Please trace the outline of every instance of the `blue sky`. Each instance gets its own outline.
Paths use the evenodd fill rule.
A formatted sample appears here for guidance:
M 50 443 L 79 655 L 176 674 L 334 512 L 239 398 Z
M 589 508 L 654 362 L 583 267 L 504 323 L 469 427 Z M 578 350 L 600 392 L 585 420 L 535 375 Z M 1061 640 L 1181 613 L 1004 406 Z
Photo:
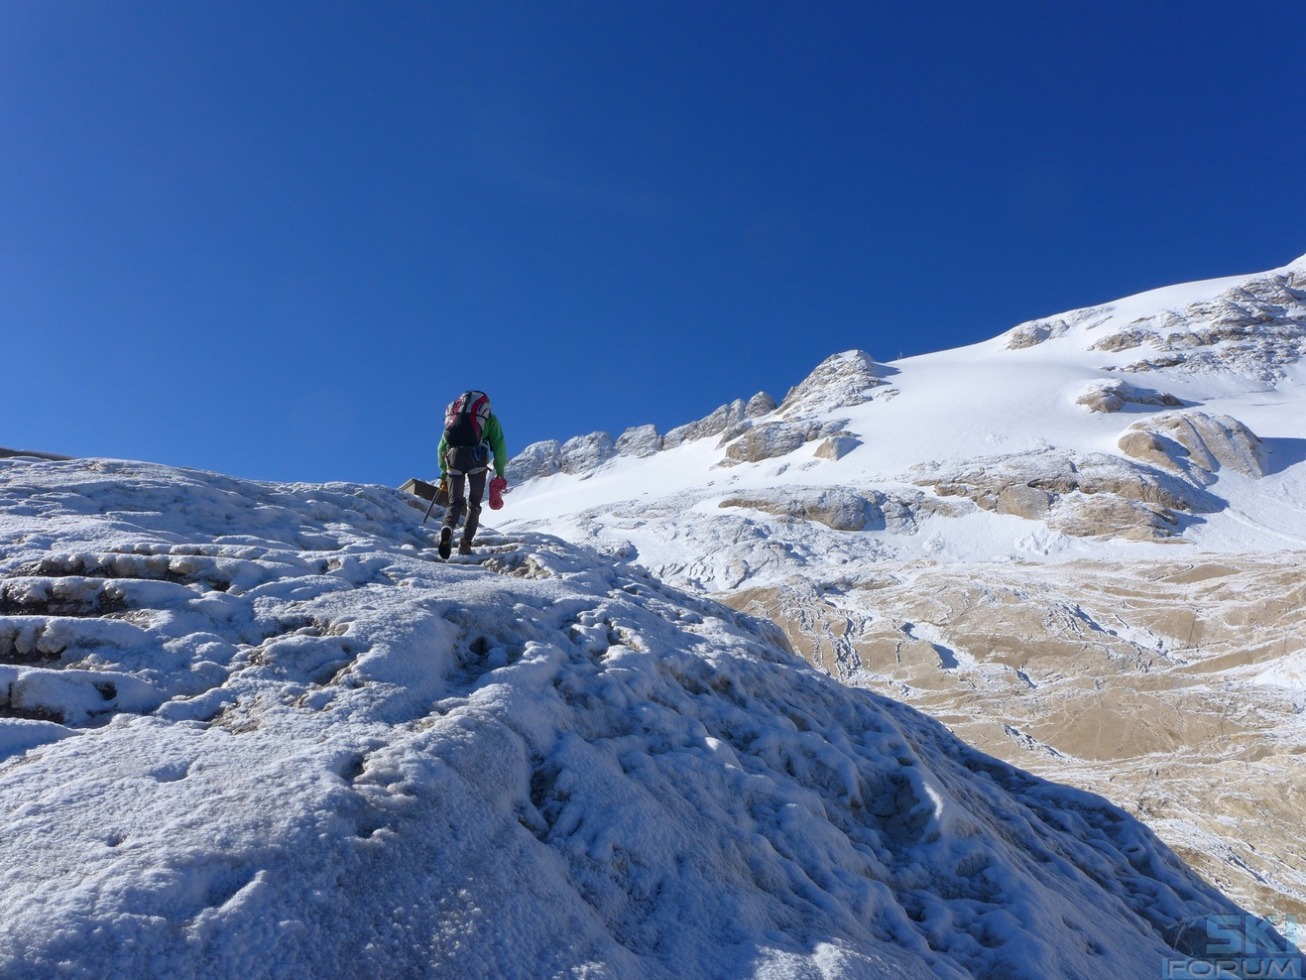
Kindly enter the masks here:
M 857 346 L 884 360 L 981 341 L 1023 320 L 1166 284 L 1273 268 L 1306 253 L 1306 128 L 1301 122 L 1306 6 L 1301 0 L 1230 2 L 544 2 L 173 2 L 6 0 L 0 7 L 0 320 L 6 393 L 0 412 L 0 446 L 152 460 L 271 480 L 397 482 L 433 472 L 440 407 L 465 386 L 490 392 L 514 453 L 530 442 L 652 422 L 662 431 L 761 389 L 779 397 L 828 354 Z

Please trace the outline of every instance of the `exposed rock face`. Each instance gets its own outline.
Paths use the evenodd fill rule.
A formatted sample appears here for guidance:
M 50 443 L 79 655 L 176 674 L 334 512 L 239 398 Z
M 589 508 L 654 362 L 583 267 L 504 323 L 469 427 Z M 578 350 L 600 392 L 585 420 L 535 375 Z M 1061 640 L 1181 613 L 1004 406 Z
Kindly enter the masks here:
M 801 576 L 727 595 L 736 608 L 769 616 L 785 628 L 796 651 L 848 683 L 887 693 L 943 720 L 971 745 L 1040 775 L 1097 792 L 1143 819 L 1206 878 L 1253 908 L 1306 917 L 1306 821 L 1306 781 L 1302 780 L 1300 679 L 1306 644 L 1299 613 L 1306 601 L 1306 555 L 1289 553 L 1136 564 L 1080 562 L 1059 566 L 1054 576 L 1038 565 L 1012 563 L 956 566 L 925 564 L 863 566 L 859 579 L 826 584 Z
M 1012 350 L 1032 347 L 1047 340 L 1065 336 L 1072 328 L 1088 323 L 1089 329 L 1107 320 L 1111 312 L 1110 306 L 1079 309 L 1059 316 L 1028 321 L 1018 325 L 1007 332 L 1006 349 Z
M 881 369 L 866 351 L 853 350 L 831 356 L 818 365 L 805 380 L 790 390 L 778 410 L 783 416 L 811 415 L 840 408 L 860 405 L 871 398 L 871 390 L 886 383 L 881 376 Z
M 1143 330 L 1131 327 L 1104 337 L 1092 345 L 1091 349 L 1112 352 L 1118 352 L 1139 347 L 1149 338 L 1150 334 Z
M 1183 365 L 1189 369 L 1205 372 L 1233 370 L 1258 380 L 1271 381 L 1282 378 L 1284 366 L 1298 361 L 1306 350 L 1306 268 L 1293 268 L 1284 272 L 1256 279 L 1209 302 L 1195 304 L 1181 311 L 1170 311 L 1132 323 L 1129 327 L 1145 336 L 1148 345 L 1161 354 L 1158 358 L 1141 361 L 1125 370 L 1145 370 L 1150 367 Z
M 722 406 L 703 419 L 671 429 L 663 438 L 663 447 L 669 449 L 681 444 L 721 433 L 747 420 L 759 418 L 775 410 L 776 406 L 773 398 L 765 392 L 759 392 L 746 401 L 739 399 Z
M 940 495 L 965 497 L 986 510 L 1047 522 L 1051 528 L 1078 537 L 1107 536 L 1143 540 L 1165 539 L 1176 534 L 1180 526 L 1179 513 L 1213 513 L 1220 504 L 1204 490 L 1179 476 L 1104 454 L 1079 455 L 1050 449 L 1043 452 L 979 460 L 953 472 L 936 463 L 913 468 L 916 484 L 931 487 Z
M 775 422 L 751 427 L 728 444 L 725 463 L 755 462 L 788 454 L 805 444 L 807 427 L 791 423 Z
M 561 458 L 562 444 L 556 440 L 547 440 L 530 444 L 519 454 L 511 460 L 506 470 L 507 478 L 516 485 L 530 479 L 547 477 L 562 472 Z
M 726 445 L 726 455 L 719 465 L 728 466 L 746 462 L 755 462 L 787 455 L 809 442 L 821 439 L 853 439 L 844 429 L 847 420 L 834 420 L 825 422 L 807 421 L 781 421 L 756 424 L 747 421 L 726 432 L 721 441 Z
M 651 456 L 662 448 L 662 438 L 652 424 L 642 426 L 629 428 L 616 440 L 615 449 L 618 455 L 641 457 Z
M 1091 411 L 1102 413 L 1112 413 L 1120 411 L 1128 405 L 1177 407 L 1183 403 L 1177 397 L 1149 389 L 1136 387 L 1122 380 L 1115 379 L 1091 383 L 1076 401 Z
M 663 437 L 652 424 L 628 428 L 615 442 L 607 432 L 596 432 L 560 443 L 552 440 L 531 444 L 509 463 L 508 477 L 515 482 L 562 473 L 579 474 L 596 467 L 616 456 L 646 457 L 691 441 L 725 433 L 731 438 L 749 429 L 754 421 L 775 410 L 776 404 L 768 393 L 759 392 L 746 401 L 741 399 L 720 407 L 705 418 L 673 429 Z
M 572 438 L 563 443 L 561 451 L 561 464 L 563 472 L 574 474 L 583 472 L 594 468 L 616 455 L 615 443 L 608 433 L 600 431 Z
M 1133 373 L 1177 367 L 1200 373 L 1234 372 L 1256 380 L 1272 382 L 1284 377 L 1284 367 L 1301 359 L 1306 350 L 1306 264 L 1299 261 L 1284 270 L 1251 279 L 1213 299 L 1142 318 L 1111 330 L 1096 340 L 1090 349 L 1113 353 L 1147 347 L 1154 353 L 1136 362 L 1113 369 Z M 1030 321 L 1008 331 L 1006 349 L 1026 348 L 1067 334 L 1073 330 L 1093 330 L 1108 323 L 1116 307 L 1108 305 L 1074 311 L 1059 317 Z
M 1266 455 L 1262 441 L 1242 423 L 1228 416 L 1195 411 L 1164 413 L 1135 423 L 1119 440 L 1121 451 L 1146 463 L 1187 477 L 1203 485 L 1209 485 L 1223 466 L 1246 476 L 1258 479 L 1266 474 Z
M 720 502 L 721 508 L 740 507 L 798 520 L 816 521 L 834 530 L 847 531 L 861 531 L 873 520 L 881 524 L 885 516 L 876 504 L 851 489 L 839 487 L 787 487 L 781 490 L 761 491 L 734 495 Z
M 1031 520 L 1045 520 L 1049 517 L 1056 495 L 1033 486 L 1018 484 L 1012 484 L 1004 487 L 999 491 L 994 502 L 994 509 L 1001 514 L 1010 514 Z
M 730 439 L 750 428 L 754 420 L 765 416 L 776 408 L 774 400 L 762 391 L 746 401 L 740 399 L 719 408 L 704 419 L 673 429 L 662 437 L 651 424 L 628 428 L 615 442 L 606 431 L 573 438 L 562 444 L 554 439 L 531 444 L 510 462 L 507 472 L 510 481 L 519 482 L 560 473 L 582 474 L 617 456 L 647 457 L 690 441 L 726 433 Z
M 506 472 L 511 482 L 518 483 L 538 477 L 543 477 L 561 473 L 576 474 L 591 470 L 616 455 L 617 450 L 611 436 L 605 432 L 595 432 L 588 435 L 575 437 L 563 443 L 551 440 L 531 444 L 520 454 L 511 460 Z
M 821 459 L 836 460 L 841 458 L 861 445 L 862 441 L 852 433 L 842 433 L 826 437 L 814 452 L 814 456 Z

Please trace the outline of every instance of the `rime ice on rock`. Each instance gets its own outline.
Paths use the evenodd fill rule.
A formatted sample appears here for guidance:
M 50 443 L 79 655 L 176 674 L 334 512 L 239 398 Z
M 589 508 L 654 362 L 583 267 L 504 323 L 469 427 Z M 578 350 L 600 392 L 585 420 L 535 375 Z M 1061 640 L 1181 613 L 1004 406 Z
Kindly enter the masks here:
M 886 383 L 881 376 L 882 369 L 865 351 L 853 350 L 831 356 L 819 364 L 803 381 L 788 392 L 779 409 L 779 414 L 786 417 L 809 416 L 828 411 L 860 405 L 869 400 L 873 389 Z

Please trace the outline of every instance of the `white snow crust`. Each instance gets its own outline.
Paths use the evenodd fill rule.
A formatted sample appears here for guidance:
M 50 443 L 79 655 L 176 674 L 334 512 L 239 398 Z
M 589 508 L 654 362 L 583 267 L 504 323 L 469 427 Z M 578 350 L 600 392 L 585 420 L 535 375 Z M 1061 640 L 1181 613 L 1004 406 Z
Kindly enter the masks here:
M 441 564 L 405 495 L 379 486 L 262 484 L 141 462 L 0 459 L 0 854 L 0 974 L 6 977 L 770 977 L 1156 976 L 1164 958 L 1201 949 L 1203 916 L 1242 911 L 1199 880 L 1141 824 L 1099 798 L 1037 779 L 967 747 L 924 715 L 872 693 L 847 688 L 793 656 L 776 628 L 660 582 L 638 566 L 537 533 L 485 530 L 478 558 Z M 708 453 L 691 444 L 677 451 L 679 474 Z M 521 505 L 544 509 L 555 489 L 523 491 Z M 608 479 L 638 479 L 628 459 Z

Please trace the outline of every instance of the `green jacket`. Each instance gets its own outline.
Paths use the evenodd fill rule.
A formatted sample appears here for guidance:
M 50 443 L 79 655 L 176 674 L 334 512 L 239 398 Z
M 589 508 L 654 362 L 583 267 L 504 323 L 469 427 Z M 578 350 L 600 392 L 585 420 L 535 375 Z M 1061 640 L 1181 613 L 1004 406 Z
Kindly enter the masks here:
M 498 476 L 503 477 L 508 460 L 506 445 L 502 429 L 496 415 L 491 412 L 482 432 L 482 442 L 488 444 L 493 455 L 493 468 Z M 441 475 L 441 479 L 445 479 L 445 452 L 448 447 L 446 437 L 442 434 L 438 449 L 438 456 Z

